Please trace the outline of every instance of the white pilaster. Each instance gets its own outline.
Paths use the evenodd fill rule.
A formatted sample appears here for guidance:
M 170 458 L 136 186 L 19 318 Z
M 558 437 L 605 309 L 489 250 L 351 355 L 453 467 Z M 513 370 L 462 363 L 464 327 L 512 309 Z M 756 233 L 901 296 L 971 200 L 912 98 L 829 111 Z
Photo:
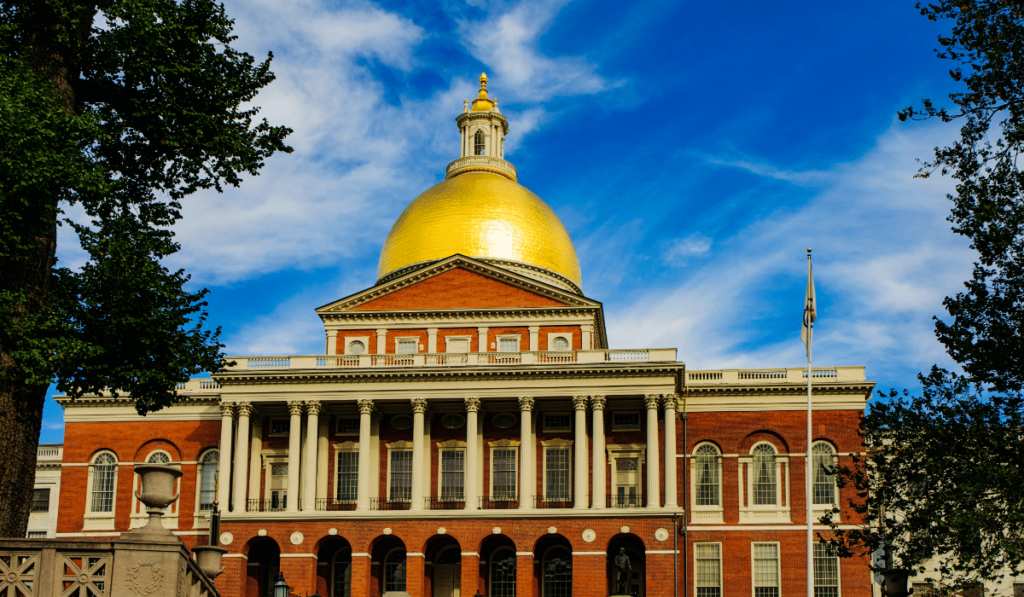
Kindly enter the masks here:
M 438 328 L 427 328 L 428 338 L 428 342 L 427 353 L 437 353 L 437 340 Z
M 489 348 L 488 343 L 488 327 L 478 327 L 478 352 L 488 352 Z
M 376 337 L 377 341 L 376 348 L 376 354 L 381 355 L 385 354 L 386 345 L 386 341 L 387 329 L 376 329 Z
M 593 349 L 593 344 L 592 335 L 594 326 L 591 324 L 585 324 L 581 326 L 581 345 L 583 350 L 589 350 Z
M 658 445 L 658 435 L 657 412 L 660 395 L 645 395 L 645 404 L 647 411 L 647 508 L 660 508 L 660 494 L 659 471 L 660 465 Z
M 413 413 L 413 462 L 411 500 L 410 510 L 422 510 L 424 506 L 424 496 L 423 492 L 424 482 L 424 468 L 422 464 L 424 457 L 424 417 L 427 407 L 427 400 L 420 398 L 412 398 L 411 402 Z
M 318 421 L 321 405 L 320 401 L 307 401 L 305 405 L 307 414 L 306 453 L 304 462 L 305 468 L 305 484 L 302 494 L 302 511 L 315 511 L 315 500 L 318 456 L 317 457 L 318 441 Z
M 530 326 L 529 329 L 530 346 L 529 351 L 539 351 L 539 340 L 540 326 Z
M 523 510 L 532 508 L 533 493 L 529 490 L 533 487 L 532 479 L 534 443 L 532 433 L 532 412 L 535 400 L 531 397 L 525 396 L 518 399 L 520 410 L 521 427 L 520 464 L 520 472 L 519 509 Z
M 327 470 L 328 462 L 329 432 L 328 427 L 329 417 L 325 416 L 319 418 L 319 426 L 317 430 L 317 461 L 316 499 L 324 499 L 328 498 L 327 490 L 328 488 L 328 475 Z
M 249 464 L 248 465 L 250 483 L 248 489 L 248 500 L 256 500 L 260 498 L 260 493 L 262 438 L 262 422 L 263 418 L 258 411 L 254 409 L 250 415 L 250 422 L 251 434 Z
M 300 473 L 301 427 L 302 427 L 301 416 L 303 409 L 302 401 L 293 401 L 288 403 L 290 415 L 289 444 L 287 460 L 288 468 L 286 501 L 287 501 L 286 511 L 295 512 L 299 511 Z
M 663 395 L 664 415 L 664 423 L 665 446 L 664 452 L 665 472 L 665 507 L 677 507 L 677 484 L 676 435 L 675 427 L 677 408 L 677 400 L 674 394 Z
M 326 332 L 327 340 L 326 355 L 330 356 L 337 354 L 337 342 L 338 330 L 334 330 L 328 329 Z
M 477 493 L 478 483 L 477 479 L 478 467 L 477 461 L 478 457 L 478 414 L 480 407 L 480 399 L 475 397 L 466 397 L 465 402 L 467 414 L 466 432 L 467 436 L 466 442 L 465 483 L 465 510 L 476 510 L 479 506 L 479 499 Z
M 230 474 L 233 457 L 232 442 L 234 405 L 226 403 L 220 403 L 221 417 L 221 433 L 218 460 L 218 474 L 217 497 L 218 507 L 225 512 L 229 509 L 230 489 L 231 485 Z
M 356 510 L 365 512 L 369 507 L 369 491 L 371 478 L 370 471 L 371 460 L 370 456 L 371 424 L 371 415 L 373 411 L 373 401 L 369 399 L 361 399 L 357 402 L 360 414 L 359 445 L 357 489 L 357 503 Z
M 233 512 L 246 512 L 247 494 L 248 452 L 250 440 L 249 419 L 252 408 L 250 403 L 246 402 L 237 403 L 238 417 L 238 425 L 234 463 L 234 473 Z
M 590 400 L 592 411 L 592 470 L 593 474 L 592 501 L 592 508 L 601 509 L 606 506 L 606 458 L 604 424 L 605 396 L 592 396 Z
M 588 445 L 586 431 L 586 411 L 588 400 L 588 396 L 574 396 L 573 400 L 575 415 L 575 430 L 574 453 L 575 457 L 574 492 L 574 509 L 588 509 L 588 480 L 587 451 Z

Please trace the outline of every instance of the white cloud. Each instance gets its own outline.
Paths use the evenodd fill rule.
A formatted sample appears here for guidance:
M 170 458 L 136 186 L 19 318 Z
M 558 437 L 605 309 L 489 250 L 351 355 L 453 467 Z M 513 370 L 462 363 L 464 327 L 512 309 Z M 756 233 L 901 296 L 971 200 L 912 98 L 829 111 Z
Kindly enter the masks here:
M 673 266 L 680 266 L 685 265 L 688 257 L 703 255 L 710 250 L 713 242 L 711 238 L 698 232 L 683 238 L 674 239 L 667 243 L 664 251 L 662 257 L 664 261 Z

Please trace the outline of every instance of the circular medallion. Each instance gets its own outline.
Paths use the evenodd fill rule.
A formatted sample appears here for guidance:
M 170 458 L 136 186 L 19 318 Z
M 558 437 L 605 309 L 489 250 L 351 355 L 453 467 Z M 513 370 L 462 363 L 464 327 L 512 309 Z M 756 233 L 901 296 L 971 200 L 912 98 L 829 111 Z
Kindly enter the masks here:
M 391 426 L 397 430 L 407 430 L 412 428 L 413 424 L 413 418 L 409 415 L 397 415 L 391 418 Z
M 465 418 L 463 415 L 456 413 L 449 413 L 442 418 L 441 422 L 444 427 L 450 429 L 457 429 L 462 428 L 465 424 Z
M 592 543 L 596 538 L 596 534 L 594 530 L 590 529 L 587 529 L 582 532 L 582 537 L 584 541 L 588 543 Z
M 657 540 L 661 542 L 666 541 L 669 536 L 669 532 L 664 528 L 660 528 L 655 531 L 654 535 Z
M 496 427 L 503 429 L 511 428 L 516 424 L 517 420 L 515 414 L 504 412 L 502 413 L 498 413 L 493 417 L 493 422 Z
M 294 545 L 298 545 L 302 543 L 304 539 L 303 533 L 299 532 L 293 532 L 290 537 L 290 542 Z
M 232 533 L 228 532 L 223 532 L 220 536 L 220 543 L 223 545 L 229 545 L 233 542 L 233 537 Z

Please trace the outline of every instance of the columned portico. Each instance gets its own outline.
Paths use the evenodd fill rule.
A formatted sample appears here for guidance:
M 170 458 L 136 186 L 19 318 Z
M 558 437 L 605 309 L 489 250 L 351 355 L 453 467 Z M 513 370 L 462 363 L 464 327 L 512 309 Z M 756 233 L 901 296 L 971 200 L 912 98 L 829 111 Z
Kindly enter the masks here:
M 219 446 L 217 500 L 219 508 L 226 511 L 229 507 L 231 479 L 232 447 L 233 419 L 234 405 L 227 403 L 220 403 L 221 415 L 221 432 Z
M 357 511 L 367 511 L 369 507 L 370 467 L 371 416 L 374 408 L 373 400 L 367 399 L 360 399 L 357 403 L 360 415 L 357 490 Z
M 238 426 L 234 459 L 234 488 L 232 505 L 235 512 L 245 512 L 247 495 L 247 477 L 249 466 L 248 455 L 250 440 L 249 418 L 252 410 L 251 404 L 247 402 L 241 402 L 237 404 L 238 418 Z
M 677 409 L 677 397 L 673 394 L 663 395 L 664 413 L 664 425 L 665 445 L 664 454 L 665 476 L 665 508 L 677 508 L 677 484 L 676 473 L 677 469 L 676 454 L 676 436 L 675 425 Z
M 593 474 L 592 489 L 592 508 L 601 509 L 605 507 L 606 467 L 605 439 L 604 426 L 604 413 L 606 401 L 604 396 L 591 396 L 590 401 L 592 412 L 592 442 L 593 446 L 592 467 Z
M 321 405 L 320 401 L 308 401 L 305 403 L 307 416 L 306 435 L 305 473 L 304 478 L 305 484 L 302 494 L 302 511 L 315 511 L 315 503 L 318 457 L 317 453 L 318 443 L 318 421 Z
M 423 493 L 424 483 L 424 443 L 423 439 L 424 431 L 424 417 L 427 407 L 427 400 L 420 398 L 412 398 L 411 403 L 413 414 L 413 457 L 411 499 L 410 510 L 422 510 L 424 506 L 424 497 Z
M 660 508 L 659 458 L 658 439 L 658 408 L 660 399 L 660 395 L 645 395 L 645 402 L 647 418 L 647 508 Z
M 464 509 L 469 510 L 474 510 L 478 508 L 478 501 L 477 491 L 478 483 L 477 479 L 478 467 L 478 413 L 480 409 L 480 399 L 475 397 L 466 397 L 465 404 L 467 413 L 466 432 L 466 461 L 465 484 L 464 490 L 465 502 Z
M 532 433 L 532 412 L 535 400 L 531 397 L 525 396 L 518 399 L 520 410 L 520 435 L 521 439 L 520 452 L 520 484 L 518 509 L 523 510 L 532 508 L 533 490 L 533 449 L 534 443 Z
M 586 412 L 588 401 L 588 396 L 574 396 L 573 401 L 575 416 L 575 430 L 574 453 L 575 457 L 574 494 L 574 509 L 584 509 L 588 507 L 587 450 L 588 446 L 586 430 Z
M 292 401 L 287 404 L 290 412 L 289 443 L 287 458 L 287 478 L 286 511 L 293 512 L 298 512 L 298 500 L 300 488 L 300 470 L 301 430 L 301 416 L 304 404 L 300 401 Z

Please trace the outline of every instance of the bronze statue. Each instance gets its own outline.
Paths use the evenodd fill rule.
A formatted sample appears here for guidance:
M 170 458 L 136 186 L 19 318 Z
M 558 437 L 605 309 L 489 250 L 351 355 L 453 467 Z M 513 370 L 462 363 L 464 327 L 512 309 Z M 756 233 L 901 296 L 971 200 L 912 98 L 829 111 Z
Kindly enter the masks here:
M 632 573 L 631 563 L 624 547 L 620 547 L 619 554 L 614 558 L 615 570 L 615 588 L 614 595 L 629 595 L 629 589 Z

